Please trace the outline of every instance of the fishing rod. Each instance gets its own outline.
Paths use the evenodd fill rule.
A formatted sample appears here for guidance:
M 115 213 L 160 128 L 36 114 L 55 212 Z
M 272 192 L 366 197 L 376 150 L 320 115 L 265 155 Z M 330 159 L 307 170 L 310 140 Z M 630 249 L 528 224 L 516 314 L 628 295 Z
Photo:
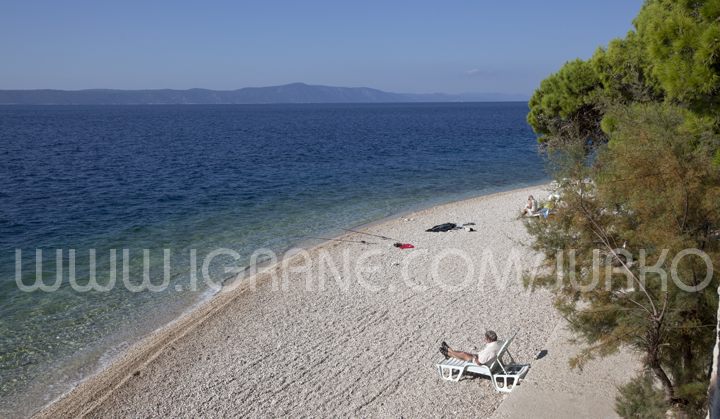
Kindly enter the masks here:
M 358 240 L 360 241 L 354 240 L 341 239 L 331 238 L 320 237 L 308 236 L 303 236 L 299 238 L 311 239 L 324 240 L 331 241 L 346 242 L 350 243 L 367 244 L 377 244 L 377 243 L 365 241 L 366 240 Z
M 341 230 L 342 230 L 355 233 L 376 237 L 387 240 L 390 240 L 395 242 L 399 242 L 401 240 L 394 239 L 386 236 L 374 234 L 369 233 L 345 228 L 341 228 Z

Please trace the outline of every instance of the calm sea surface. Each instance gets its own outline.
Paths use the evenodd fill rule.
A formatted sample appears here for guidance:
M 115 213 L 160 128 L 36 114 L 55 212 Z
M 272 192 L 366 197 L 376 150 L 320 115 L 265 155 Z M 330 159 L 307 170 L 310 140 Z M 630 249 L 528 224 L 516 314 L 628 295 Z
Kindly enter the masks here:
M 28 414 L 65 391 L 144 334 L 165 323 L 213 293 L 201 283 L 196 291 L 189 291 L 191 249 L 196 249 L 200 264 L 209 251 L 219 248 L 234 249 L 242 258 L 219 257 L 209 270 L 218 280 L 226 274 L 219 269 L 229 264 L 244 266 L 254 250 L 262 247 L 282 251 L 308 236 L 339 234 L 340 229 L 376 220 L 403 211 L 483 193 L 539 183 L 547 179 L 533 133 L 525 122 L 526 103 L 480 103 L 474 104 L 290 105 L 74 107 L 0 107 L 0 416 Z M 128 249 L 128 272 L 133 284 L 139 284 L 143 274 L 143 249 L 149 249 L 149 276 L 155 284 L 163 282 L 163 250 L 171 251 L 169 287 L 163 292 L 130 292 L 122 284 L 122 251 Z M 117 285 L 111 291 L 76 292 L 68 280 L 69 249 L 75 249 L 76 283 L 88 284 L 90 249 L 95 249 L 97 283 L 109 283 L 111 249 L 117 249 Z M 16 282 L 18 267 L 23 285 L 32 285 L 36 278 L 36 249 L 42 249 L 42 280 L 49 285 L 55 282 L 57 272 L 56 249 L 62 249 L 64 280 L 56 292 L 22 292 Z

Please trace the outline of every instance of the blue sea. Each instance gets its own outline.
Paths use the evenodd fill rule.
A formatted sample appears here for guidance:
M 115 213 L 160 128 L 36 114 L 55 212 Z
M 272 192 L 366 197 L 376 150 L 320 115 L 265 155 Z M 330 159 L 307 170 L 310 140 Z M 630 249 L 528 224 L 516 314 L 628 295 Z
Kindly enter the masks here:
M 395 214 L 461 198 L 545 182 L 547 178 L 534 135 L 526 123 L 527 103 L 438 103 L 428 104 L 101 106 L 0 106 L 0 416 L 30 414 L 97 369 L 133 342 L 212 295 L 215 290 L 202 285 L 190 291 L 191 248 L 200 259 L 214 248 L 233 249 L 240 258 L 219 258 L 210 271 L 221 281 L 225 265 L 244 267 L 254 249 L 265 248 L 280 252 L 310 237 L 324 237 Z M 88 284 L 91 248 L 95 253 L 97 283 L 109 283 L 111 248 L 117 252 L 118 284 L 121 280 L 122 251 L 127 248 L 129 277 L 135 280 L 143 275 L 143 249 L 149 249 L 149 276 L 155 284 L 163 281 L 163 249 L 170 249 L 169 286 L 162 292 L 132 292 L 120 285 L 109 291 L 78 292 L 69 284 L 70 249 L 74 249 L 76 283 Z M 18 284 L 33 284 L 36 278 L 36 249 L 41 249 L 43 283 L 52 284 L 56 279 L 58 259 L 63 262 L 64 281 L 56 291 L 23 292 Z

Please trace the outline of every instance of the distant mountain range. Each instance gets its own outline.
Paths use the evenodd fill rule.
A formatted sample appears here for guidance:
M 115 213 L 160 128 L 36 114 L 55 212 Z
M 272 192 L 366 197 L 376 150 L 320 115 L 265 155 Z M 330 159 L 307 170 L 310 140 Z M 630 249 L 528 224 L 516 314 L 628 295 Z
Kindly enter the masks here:
M 441 93 L 421 94 L 392 93 L 365 87 L 338 87 L 293 83 L 287 85 L 263 87 L 251 87 L 227 91 L 200 89 L 175 90 L 171 89 L 137 90 L 94 89 L 82 90 L 54 90 L 50 89 L 32 90 L 0 90 L 0 105 L 136 105 L 169 104 L 262 104 L 285 103 L 378 103 L 425 102 L 526 101 L 527 97 L 520 95 L 512 95 L 495 93 L 475 94 L 445 94 Z

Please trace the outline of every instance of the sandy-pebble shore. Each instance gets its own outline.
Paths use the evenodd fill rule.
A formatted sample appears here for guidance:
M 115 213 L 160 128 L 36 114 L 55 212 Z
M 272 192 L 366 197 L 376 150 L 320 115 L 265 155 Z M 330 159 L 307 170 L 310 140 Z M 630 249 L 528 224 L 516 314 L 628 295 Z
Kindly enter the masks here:
M 399 250 L 391 242 L 357 234 L 342 236 L 347 240 L 373 241 L 373 245 L 332 241 L 309 250 L 307 259 L 299 254 L 255 276 L 253 289 L 246 280 L 189 314 L 141 341 L 106 369 L 80 384 L 73 391 L 39 413 L 38 417 L 199 417 L 256 416 L 443 416 L 488 417 L 496 411 L 502 400 L 525 392 L 510 412 L 497 417 L 515 417 L 525 410 L 522 399 L 535 388 L 544 388 L 543 380 L 556 381 L 554 374 L 538 375 L 534 385 L 522 385 L 508 397 L 494 392 L 489 382 L 481 378 L 452 383 L 439 380 L 434 365 L 441 359 L 437 349 L 442 339 L 465 350 L 481 344 L 485 329 L 496 330 L 501 339 L 517 331 L 511 350 L 516 361 L 533 364 L 526 383 L 530 384 L 538 362 L 553 365 L 554 373 L 578 374 L 567 369 L 567 355 L 553 351 L 537 362 L 533 357 L 557 339 L 562 323 L 547 291 L 527 292 L 516 273 L 536 266 L 539 257 L 523 244 L 529 239 L 517 214 L 529 193 L 544 197 L 543 187 L 533 187 L 480 197 L 427 209 L 364 228 L 366 232 L 392 237 L 416 245 L 415 249 Z M 592 369 L 583 372 L 588 404 L 597 399 L 600 410 L 613 397 L 616 378 L 598 380 Z M 476 233 L 462 230 L 441 233 L 425 233 L 426 228 L 445 222 L 475 223 Z M 515 262 L 509 276 L 504 274 L 508 259 Z M 612 417 L 612 406 L 606 406 L 600 413 Z M 542 412 L 536 410 L 525 417 L 543 417 Z

